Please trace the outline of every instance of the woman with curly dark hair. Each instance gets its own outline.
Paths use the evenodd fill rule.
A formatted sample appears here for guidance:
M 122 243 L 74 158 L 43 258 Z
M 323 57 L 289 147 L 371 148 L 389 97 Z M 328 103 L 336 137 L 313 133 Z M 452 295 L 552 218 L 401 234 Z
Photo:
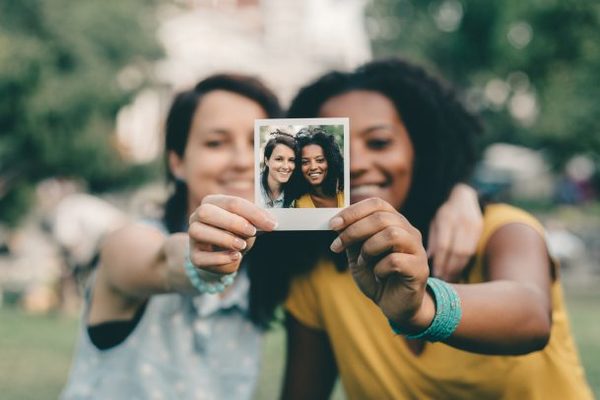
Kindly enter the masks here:
M 297 193 L 302 193 L 295 204 L 295 208 L 340 208 L 344 206 L 344 193 L 343 157 L 334 136 L 327 133 L 322 129 L 315 127 L 301 129 L 297 134 L 297 151 L 299 158 L 300 178 L 295 180 Z
M 570 332 L 556 264 L 549 257 L 542 226 L 528 213 L 505 204 L 485 205 L 483 232 L 473 261 L 460 277 L 460 284 L 451 284 L 433 277 L 425 248 L 429 224 L 453 186 L 469 175 L 476 161 L 475 141 L 482 128 L 457 100 L 453 91 L 412 64 L 397 59 L 371 62 L 351 73 L 335 72 L 326 75 L 299 91 L 288 112 L 289 117 L 350 117 L 351 187 L 352 205 L 334 216 L 329 225 L 337 234 L 329 249 L 348 258 L 343 273 L 325 252 L 308 272 L 293 278 L 286 303 L 288 344 L 286 376 L 282 399 L 327 398 L 339 372 L 348 398 L 363 399 L 498 399 L 548 398 L 555 399 L 592 399 Z

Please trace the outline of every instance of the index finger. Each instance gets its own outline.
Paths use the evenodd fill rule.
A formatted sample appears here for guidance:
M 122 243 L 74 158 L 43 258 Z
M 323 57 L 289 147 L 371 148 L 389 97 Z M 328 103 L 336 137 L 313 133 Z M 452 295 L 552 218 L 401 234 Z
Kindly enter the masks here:
M 336 231 L 340 231 L 359 220 L 360 220 L 378 211 L 387 211 L 397 213 L 397 211 L 390 204 L 379 198 L 370 198 L 352 205 L 344 209 L 332 218 L 329 225 L 332 230 Z
M 249 201 L 240 197 L 224 195 L 208 195 L 203 199 L 202 204 L 211 204 L 244 218 L 258 229 L 266 231 L 273 231 L 277 226 L 277 221 L 268 212 Z M 190 218 L 190 223 L 196 221 L 198 217 L 195 211 Z

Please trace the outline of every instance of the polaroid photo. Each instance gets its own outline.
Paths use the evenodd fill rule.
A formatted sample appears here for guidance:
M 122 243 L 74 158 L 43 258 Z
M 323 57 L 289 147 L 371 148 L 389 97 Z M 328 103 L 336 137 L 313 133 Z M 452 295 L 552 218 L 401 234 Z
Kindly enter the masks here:
M 255 121 L 254 143 L 255 157 L 255 203 L 261 207 L 267 209 L 277 220 L 279 224 L 277 230 L 328 230 L 329 220 L 350 202 L 349 173 L 349 118 L 310 118 L 308 119 L 261 119 Z

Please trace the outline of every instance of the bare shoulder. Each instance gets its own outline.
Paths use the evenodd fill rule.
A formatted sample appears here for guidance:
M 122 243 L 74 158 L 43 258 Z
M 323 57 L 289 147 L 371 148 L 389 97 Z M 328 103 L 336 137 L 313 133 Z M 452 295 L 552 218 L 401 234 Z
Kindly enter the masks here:
M 522 254 L 534 253 L 547 255 L 547 249 L 545 239 L 536 228 L 525 223 L 521 222 L 510 222 L 498 228 L 491 236 L 487 244 L 487 254 L 502 253 L 517 253 Z
M 519 222 L 512 222 L 502 226 L 493 233 L 486 247 L 486 257 L 489 277 L 491 280 L 502 279 L 518 280 L 524 282 L 535 282 L 545 288 L 549 288 L 549 283 L 553 276 L 552 263 L 544 237 L 536 228 L 528 224 Z

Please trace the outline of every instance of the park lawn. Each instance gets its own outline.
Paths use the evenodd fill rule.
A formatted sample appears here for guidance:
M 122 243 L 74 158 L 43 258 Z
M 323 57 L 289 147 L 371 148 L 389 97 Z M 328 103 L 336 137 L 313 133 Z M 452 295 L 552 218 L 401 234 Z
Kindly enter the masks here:
M 600 291 L 591 292 L 591 289 L 586 291 L 577 293 L 567 292 L 567 306 L 569 313 L 571 325 L 582 362 L 586 371 L 587 378 L 596 398 L 600 399 L 600 323 L 597 317 L 600 304 Z
M 78 323 L 76 319 L 57 316 L 37 316 L 27 315 L 15 308 L 0 308 L 0 398 L 8 400 L 23 400 L 54 399 L 58 396 L 67 376 L 75 340 Z
M 7 307 L 0 310 L 0 398 L 7 400 L 50 399 L 57 398 L 66 379 L 76 338 L 78 323 L 76 319 L 58 316 L 37 316 L 27 315 L 17 309 Z M 600 398 L 600 340 L 600 325 L 595 317 L 600 301 L 600 292 L 582 291 L 569 291 L 567 295 L 567 304 L 570 312 L 572 326 L 587 375 L 596 397 Z M 282 329 L 278 328 L 268 334 L 265 344 L 265 359 L 255 399 L 277 399 L 283 368 L 284 339 Z M 333 399 L 343 399 L 343 394 L 338 385 Z

